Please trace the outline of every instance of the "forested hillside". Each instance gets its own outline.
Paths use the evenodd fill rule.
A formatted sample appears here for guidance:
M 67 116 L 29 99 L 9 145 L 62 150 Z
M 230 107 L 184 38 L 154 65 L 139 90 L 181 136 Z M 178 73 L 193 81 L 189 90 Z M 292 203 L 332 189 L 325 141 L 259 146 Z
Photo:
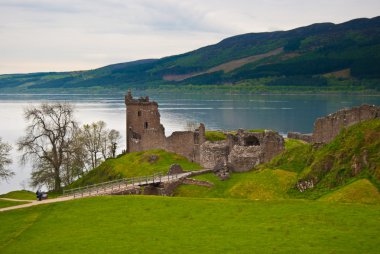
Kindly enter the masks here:
M 359 87 L 367 89 L 380 90 L 380 17 L 369 19 L 357 19 L 341 24 L 321 23 L 286 31 L 244 34 L 228 38 L 216 44 L 205 47 L 184 54 L 157 59 L 150 59 L 111 65 L 94 70 L 73 72 L 0 75 L 0 89 L 14 89 L 79 88 L 98 87 L 107 88 L 124 89 L 128 87 L 143 88 L 165 85 L 179 86 L 188 85 L 214 85 L 233 84 L 260 85 L 268 87 L 317 87 L 342 86 L 348 90 Z

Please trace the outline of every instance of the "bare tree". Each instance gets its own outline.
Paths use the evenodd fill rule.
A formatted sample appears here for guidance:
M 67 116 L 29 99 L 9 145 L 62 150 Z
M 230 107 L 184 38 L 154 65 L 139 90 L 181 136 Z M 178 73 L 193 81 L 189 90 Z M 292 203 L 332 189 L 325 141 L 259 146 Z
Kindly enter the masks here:
M 119 131 L 113 129 L 109 131 L 108 136 L 108 151 L 109 149 L 108 156 L 114 158 L 115 158 L 116 154 L 117 146 L 121 139 L 121 136 Z
M 79 176 L 82 176 L 86 167 L 88 159 L 88 155 L 84 145 L 83 138 L 81 137 L 81 133 L 78 128 L 74 133 L 72 141 L 69 148 L 65 153 L 65 158 L 63 163 L 63 167 L 62 180 L 65 186 L 75 181 Z
M 6 180 L 8 179 L 14 175 L 14 172 L 13 172 L 7 168 L 8 165 L 12 163 L 12 160 L 8 157 L 10 156 L 9 152 L 10 152 L 12 148 L 8 143 L 4 142 L 2 142 L 2 138 L 0 138 L 0 180 Z
M 107 130 L 105 121 L 99 121 L 89 124 L 85 124 L 81 130 L 81 135 L 85 149 L 87 152 L 89 159 L 89 164 L 92 169 L 98 166 L 104 160 L 108 158 L 116 156 L 116 151 L 118 143 L 120 142 L 121 136 L 119 132 L 113 129 L 111 130 Z
M 99 121 L 91 124 L 85 124 L 82 129 L 81 131 L 84 145 L 88 153 L 89 153 L 91 168 L 95 168 L 96 167 L 101 163 L 102 150 L 107 136 L 106 131 L 106 123 L 103 121 Z
M 35 184 L 42 183 L 50 187 L 54 187 L 55 192 L 61 189 L 62 176 L 64 164 L 73 152 L 71 151 L 73 140 L 77 125 L 73 116 L 73 106 L 69 104 L 57 102 L 52 104 L 45 103 L 37 107 L 32 107 L 25 109 L 24 116 L 29 124 L 26 129 L 26 135 L 18 141 L 18 150 L 23 152 L 22 159 L 24 163 L 29 159 L 33 164 L 33 168 L 32 179 Z

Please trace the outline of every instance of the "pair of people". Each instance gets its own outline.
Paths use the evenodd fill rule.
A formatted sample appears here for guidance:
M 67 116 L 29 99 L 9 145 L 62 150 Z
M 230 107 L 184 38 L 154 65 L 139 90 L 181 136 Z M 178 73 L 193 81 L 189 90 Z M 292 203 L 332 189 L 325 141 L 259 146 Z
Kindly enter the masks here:
M 39 201 L 41 201 L 43 196 L 43 195 L 42 191 L 38 189 L 36 193 L 36 196 Z

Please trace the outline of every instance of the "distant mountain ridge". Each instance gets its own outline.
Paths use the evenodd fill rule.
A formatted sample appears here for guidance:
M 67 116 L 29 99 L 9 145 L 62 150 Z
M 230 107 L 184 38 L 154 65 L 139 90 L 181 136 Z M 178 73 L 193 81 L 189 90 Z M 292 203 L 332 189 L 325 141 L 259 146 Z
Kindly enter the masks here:
M 201 85 L 237 84 L 243 82 L 254 84 L 259 83 L 264 86 L 275 87 L 297 86 L 324 87 L 334 84 L 345 85 L 345 84 L 367 86 L 372 89 L 380 90 L 380 16 L 371 19 L 361 18 L 339 24 L 327 23 L 320 23 L 285 31 L 258 33 L 251 33 L 230 37 L 216 44 L 204 47 L 187 53 L 156 59 L 148 59 L 110 65 L 95 70 L 67 72 L 0 75 L 0 89 L 14 89 L 79 88 L 88 88 L 95 87 L 124 89 L 128 87 L 145 88 L 169 84 L 178 86 L 190 84 Z

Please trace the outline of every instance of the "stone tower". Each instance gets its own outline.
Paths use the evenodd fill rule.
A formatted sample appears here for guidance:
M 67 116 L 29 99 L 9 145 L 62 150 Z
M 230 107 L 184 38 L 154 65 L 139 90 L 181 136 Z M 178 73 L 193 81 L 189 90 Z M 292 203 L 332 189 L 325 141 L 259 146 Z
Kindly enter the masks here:
M 158 148 L 165 149 L 165 132 L 164 128 L 160 123 L 160 116 L 157 102 L 153 101 L 149 101 L 149 97 L 143 97 L 136 99 L 133 98 L 130 89 L 125 97 L 125 103 L 127 108 L 126 113 L 126 124 L 127 128 L 126 132 L 127 142 L 127 152 L 135 152 L 147 150 L 154 148 Z

